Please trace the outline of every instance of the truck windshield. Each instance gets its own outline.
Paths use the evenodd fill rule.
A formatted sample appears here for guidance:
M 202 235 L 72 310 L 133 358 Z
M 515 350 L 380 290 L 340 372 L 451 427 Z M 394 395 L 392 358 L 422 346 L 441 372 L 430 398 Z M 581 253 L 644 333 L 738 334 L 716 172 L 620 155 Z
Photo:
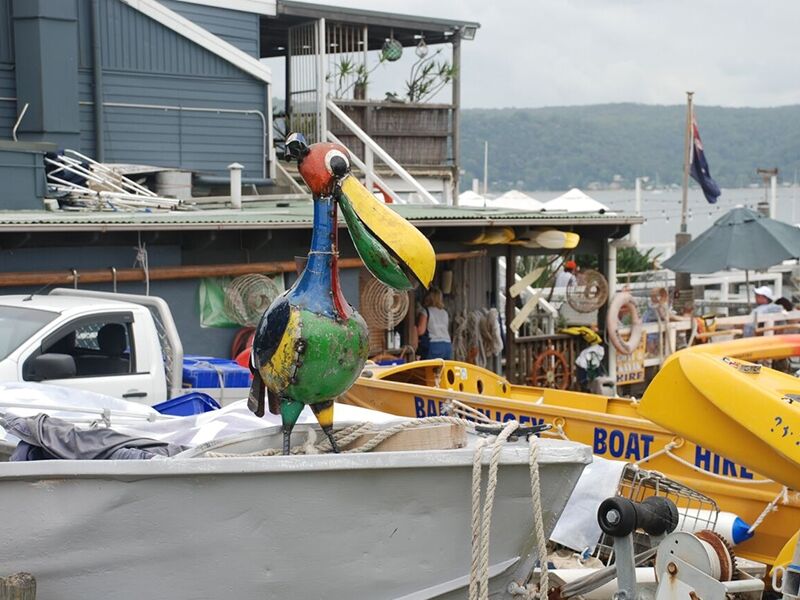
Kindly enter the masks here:
M 4 360 L 8 356 L 29 338 L 47 324 L 57 317 L 59 313 L 35 309 L 6 306 L 0 306 L 0 360 Z

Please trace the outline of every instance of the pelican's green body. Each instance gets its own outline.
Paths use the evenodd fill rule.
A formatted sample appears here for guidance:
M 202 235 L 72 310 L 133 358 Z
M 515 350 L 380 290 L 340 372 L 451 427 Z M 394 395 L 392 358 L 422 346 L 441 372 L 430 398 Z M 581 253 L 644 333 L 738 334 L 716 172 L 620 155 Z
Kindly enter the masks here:
M 433 275 L 434 254 L 428 240 L 412 226 L 389 209 L 370 207 L 370 202 L 378 202 L 349 173 L 349 161 L 344 148 L 333 144 L 318 144 L 308 147 L 293 135 L 286 147 L 295 151 L 300 162 L 299 171 L 314 194 L 314 221 L 311 245 L 305 269 L 292 287 L 271 304 L 256 328 L 251 358 L 251 370 L 254 376 L 249 405 L 256 414 L 263 416 L 266 390 L 271 412 L 281 414 L 284 433 L 284 453 L 289 453 L 290 433 L 304 407 L 310 405 L 336 452 L 337 448 L 331 433 L 333 421 L 333 401 L 349 389 L 361 372 L 368 356 L 368 330 L 364 321 L 345 299 L 339 283 L 337 235 L 337 206 L 341 203 L 358 252 L 371 272 L 386 284 L 398 289 L 409 289 L 411 284 L 396 256 L 412 256 L 416 274 L 422 273 L 426 286 Z M 410 252 L 402 249 L 390 253 L 373 234 L 378 227 L 392 236 L 396 246 L 417 240 Z M 363 226 L 359 207 L 372 220 L 371 228 Z

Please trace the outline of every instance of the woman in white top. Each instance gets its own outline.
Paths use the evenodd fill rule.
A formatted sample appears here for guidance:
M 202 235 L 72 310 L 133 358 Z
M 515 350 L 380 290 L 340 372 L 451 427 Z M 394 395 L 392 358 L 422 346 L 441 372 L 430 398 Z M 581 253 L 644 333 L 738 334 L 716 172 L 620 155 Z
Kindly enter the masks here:
M 417 320 L 417 331 L 419 338 L 418 354 L 424 359 L 440 358 L 445 359 L 452 359 L 452 346 L 449 331 L 449 316 L 444 307 L 442 291 L 437 288 L 432 288 L 426 295 L 423 301 L 423 309 L 419 312 Z

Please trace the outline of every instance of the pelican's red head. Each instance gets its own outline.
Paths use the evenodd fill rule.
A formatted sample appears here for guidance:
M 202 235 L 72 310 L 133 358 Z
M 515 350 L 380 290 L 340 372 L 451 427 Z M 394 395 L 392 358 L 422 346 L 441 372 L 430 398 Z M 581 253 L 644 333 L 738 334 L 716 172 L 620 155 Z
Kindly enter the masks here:
M 301 176 L 308 186 L 315 197 L 332 195 L 334 189 L 334 183 L 340 180 L 350 172 L 350 154 L 344 146 L 332 143 L 316 143 L 303 149 L 298 157 L 298 169 Z

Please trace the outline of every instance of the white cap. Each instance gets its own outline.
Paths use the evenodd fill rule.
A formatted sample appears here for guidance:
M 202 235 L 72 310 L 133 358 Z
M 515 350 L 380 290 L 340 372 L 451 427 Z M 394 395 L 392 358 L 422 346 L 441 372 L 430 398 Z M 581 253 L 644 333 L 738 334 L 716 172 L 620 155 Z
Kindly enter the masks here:
M 754 294 L 763 296 L 767 298 L 772 301 L 774 301 L 773 290 L 768 286 L 761 286 L 754 289 Z

